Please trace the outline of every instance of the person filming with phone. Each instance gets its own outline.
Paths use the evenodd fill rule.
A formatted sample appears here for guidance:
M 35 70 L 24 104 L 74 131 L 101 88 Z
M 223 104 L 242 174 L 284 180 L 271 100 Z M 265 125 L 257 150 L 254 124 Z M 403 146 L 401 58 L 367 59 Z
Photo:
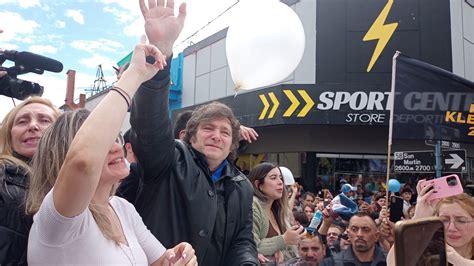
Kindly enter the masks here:
M 439 217 L 444 226 L 444 234 L 446 242 L 446 254 L 449 265 L 474 265 L 473 247 L 474 245 L 474 198 L 462 192 L 462 187 L 458 177 L 454 175 L 429 180 L 420 180 L 417 185 L 418 198 L 413 219 L 430 217 L 435 216 Z M 388 261 L 393 261 L 393 247 L 388 256 Z
M 443 193 L 436 190 L 436 183 L 432 179 L 428 181 L 420 180 L 417 185 L 418 195 L 414 218 L 419 218 L 431 216 L 438 216 L 444 225 L 445 233 L 445 237 L 447 245 L 447 254 L 448 262 L 454 265 L 474 265 L 473 256 L 474 218 L 474 199 L 470 196 L 463 193 L 439 199 L 434 199 L 433 195 Z M 446 182 L 451 188 L 455 183 L 447 179 Z

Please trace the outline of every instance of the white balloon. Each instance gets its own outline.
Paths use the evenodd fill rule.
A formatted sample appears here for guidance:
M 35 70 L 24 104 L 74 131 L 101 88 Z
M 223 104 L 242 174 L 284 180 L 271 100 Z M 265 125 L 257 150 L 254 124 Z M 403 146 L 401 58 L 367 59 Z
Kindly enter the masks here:
M 241 2 L 241 8 L 230 24 L 226 39 L 226 48 L 227 58 L 232 77 L 237 90 L 249 90 L 274 84 L 280 82 L 293 72 L 298 65 L 303 55 L 305 44 L 305 36 L 303 26 L 297 14 L 286 4 L 273 0 L 249 0 Z

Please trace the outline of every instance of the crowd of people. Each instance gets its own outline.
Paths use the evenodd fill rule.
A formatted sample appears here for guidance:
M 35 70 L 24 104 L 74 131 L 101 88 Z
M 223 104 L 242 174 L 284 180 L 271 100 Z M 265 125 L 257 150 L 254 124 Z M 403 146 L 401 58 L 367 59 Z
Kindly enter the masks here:
M 33 96 L 12 109 L 3 120 L 0 135 L 0 265 L 98 264 L 185 265 L 393 265 L 394 223 L 386 203 L 387 198 L 401 202 L 401 219 L 438 216 L 445 226 L 448 261 L 454 265 L 469 265 L 473 263 L 474 209 L 473 197 L 463 194 L 433 202 L 426 199 L 435 191 L 417 184 L 416 191 L 408 184 L 395 193 L 388 192 L 383 182 L 364 182 L 363 177 L 356 180 L 340 180 L 340 190 L 317 189 L 316 193 L 304 192 L 298 183 L 286 184 L 281 166 L 268 162 L 255 165 L 246 176 L 233 164 L 240 141 L 253 142 L 259 137 L 255 130 L 241 125 L 229 107 L 217 102 L 204 105 L 193 111 L 181 114 L 173 130 L 169 116 L 168 101 L 172 48 L 183 27 L 186 15 L 186 4 L 180 5 L 178 16 L 174 15 L 174 1 L 139 0 L 140 8 L 145 20 L 146 37 L 136 46 L 129 67 L 121 70 L 119 79 L 93 111 L 79 110 L 62 112 L 45 99 Z M 131 128 L 123 137 L 119 129 L 129 109 Z M 147 63 L 146 57 L 154 57 L 154 64 Z

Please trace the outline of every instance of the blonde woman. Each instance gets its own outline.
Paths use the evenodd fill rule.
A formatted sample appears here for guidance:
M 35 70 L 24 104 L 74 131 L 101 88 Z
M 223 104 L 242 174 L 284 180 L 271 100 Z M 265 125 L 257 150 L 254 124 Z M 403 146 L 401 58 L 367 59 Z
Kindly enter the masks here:
M 27 187 L 30 177 L 30 162 L 33 155 L 36 151 L 39 140 L 45 131 L 56 119 L 60 113 L 58 109 L 48 100 L 40 97 L 32 97 L 27 99 L 15 107 L 7 114 L 3 120 L 0 132 L 0 252 L 0 265 L 13 265 L 26 264 L 26 253 L 28 234 L 32 221 L 31 217 L 25 215 L 24 208 L 24 201 Z
M 473 240 L 474 236 L 474 198 L 466 194 L 461 194 L 433 201 L 428 200 L 431 194 L 436 192 L 432 189 L 434 184 L 430 184 L 423 188 L 421 186 L 422 181 L 419 181 L 417 185 L 418 196 L 415 211 L 414 219 L 432 216 L 438 216 L 444 225 L 445 237 L 447 248 L 447 258 L 450 265 L 474 265 L 474 258 L 473 249 L 474 244 Z M 394 265 L 393 247 L 388 256 L 389 265 Z
M 172 263 L 179 265 L 196 265 L 193 247 L 186 243 L 182 243 L 167 251 L 145 226 L 133 206 L 123 199 L 112 196 L 119 181 L 127 175 L 129 171 L 125 165 L 124 156 L 121 140 L 117 137 L 131 100 L 140 84 L 153 76 L 166 65 L 165 58 L 155 46 L 140 44 L 135 47 L 130 67 L 89 116 L 86 111 L 76 111 L 63 115 L 45 134 L 34 157 L 33 178 L 27 201 L 28 211 L 34 215 L 34 221 L 29 235 L 28 252 L 28 264 L 33 265 L 66 264 L 113 265 L 134 264 L 168 265 Z M 146 56 L 152 56 L 156 59 L 153 65 L 147 64 L 145 60 Z

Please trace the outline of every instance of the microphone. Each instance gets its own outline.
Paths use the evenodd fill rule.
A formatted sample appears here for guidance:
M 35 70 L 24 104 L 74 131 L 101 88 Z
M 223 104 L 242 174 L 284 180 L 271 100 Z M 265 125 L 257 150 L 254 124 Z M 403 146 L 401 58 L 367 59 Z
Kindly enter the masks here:
M 63 69 L 62 63 L 58 61 L 44 56 L 29 52 L 20 52 L 12 50 L 5 50 L 0 53 L 4 58 L 15 62 L 17 66 L 18 65 L 22 65 L 28 68 L 44 70 L 57 73 L 61 72 Z

